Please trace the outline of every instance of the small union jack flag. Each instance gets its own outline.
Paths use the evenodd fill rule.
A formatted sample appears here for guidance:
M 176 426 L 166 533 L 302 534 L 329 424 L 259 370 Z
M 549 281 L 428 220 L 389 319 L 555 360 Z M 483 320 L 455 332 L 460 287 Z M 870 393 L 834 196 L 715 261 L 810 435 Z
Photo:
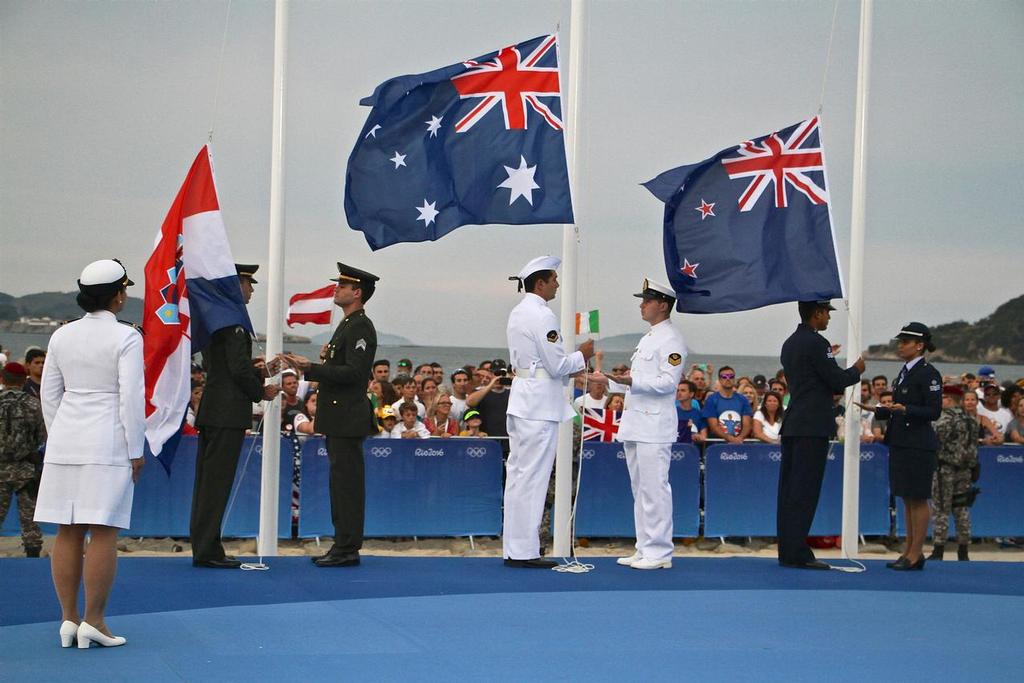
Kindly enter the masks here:
M 584 408 L 583 413 L 583 430 L 582 437 L 584 441 L 591 440 L 603 442 L 612 442 L 619 429 L 621 418 L 621 412 L 598 409 Z
M 747 310 L 782 302 L 838 298 L 844 296 L 831 221 L 820 118 L 816 117 L 722 150 L 711 158 L 664 172 L 644 185 L 665 204 L 663 231 L 664 254 L 668 278 L 677 295 L 677 310 L 694 313 L 711 313 Z

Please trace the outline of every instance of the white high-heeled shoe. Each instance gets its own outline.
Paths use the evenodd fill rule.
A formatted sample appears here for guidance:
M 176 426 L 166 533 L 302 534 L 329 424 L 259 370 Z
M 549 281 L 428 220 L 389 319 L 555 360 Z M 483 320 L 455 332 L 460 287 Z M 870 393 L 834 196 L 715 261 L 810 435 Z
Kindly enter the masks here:
M 88 649 L 92 642 L 104 647 L 113 647 L 120 646 L 126 643 L 126 638 L 119 636 L 107 636 L 84 621 L 82 621 L 78 628 L 77 635 L 79 649 Z
M 59 630 L 62 648 L 67 648 L 72 647 L 75 643 L 79 625 L 66 619 L 61 625 Z

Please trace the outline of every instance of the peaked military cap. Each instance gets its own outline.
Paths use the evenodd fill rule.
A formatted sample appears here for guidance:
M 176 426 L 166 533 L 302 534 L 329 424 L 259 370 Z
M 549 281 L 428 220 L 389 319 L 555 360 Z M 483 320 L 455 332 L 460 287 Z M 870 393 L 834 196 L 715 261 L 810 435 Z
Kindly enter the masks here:
M 633 295 L 638 298 L 651 299 L 673 302 L 677 299 L 674 290 L 670 287 L 661 283 L 645 278 L 640 292 Z
M 832 311 L 837 310 L 831 303 L 831 300 L 827 299 L 822 300 L 802 301 L 801 300 L 800 304 L 807 305 L 812 305 Z
M 925 325 L 919 322 L 911 322 L 903 326 L 895 338 L 898 340 L 904 339 L 924 341 L 930 341 L 931 337 L 930 329 Z
M 236 271 L 238 276 L 243 276 L 248 277 L 253 284 L 258 284 L 258 281 L 253 277 L 259 266 L 256 264 L 242 264 L 236 263 L 235 265 Z
M 332 281 L 340 283 L 344 282 L 353 283 L 374 283 L 379 281 L 379 277 L 368 272 L 339 262 L 337 262 L 338 274 L 337 278 L 330 278 Z

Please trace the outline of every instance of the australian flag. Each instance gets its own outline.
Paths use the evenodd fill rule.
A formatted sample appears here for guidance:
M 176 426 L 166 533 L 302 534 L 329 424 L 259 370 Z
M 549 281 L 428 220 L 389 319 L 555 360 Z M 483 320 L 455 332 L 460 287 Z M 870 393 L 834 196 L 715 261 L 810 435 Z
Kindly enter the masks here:
M 565 151 L 556 35 L 547 35 L 484 56 L 422 74 L 402 76 L 384 82 L 360 104 L 373 107 L 348 161 L 344 206 L 350 227 L 363 232 L 373 250 L 397 243 L 436 240 L 462 225 L 573 223 L 573 216 Z
M 820 138 L 820 122 L 817 116 L 762 137 L 747 140 L 698 163 L 667 171 L 643 185 L 664 203 L 664 253 L 668 278 L 677 295 L 677 309 L 682 312 L 711 313 L 747 310 L 782 302 L 844 297 L 831 221 L 823 150 Z

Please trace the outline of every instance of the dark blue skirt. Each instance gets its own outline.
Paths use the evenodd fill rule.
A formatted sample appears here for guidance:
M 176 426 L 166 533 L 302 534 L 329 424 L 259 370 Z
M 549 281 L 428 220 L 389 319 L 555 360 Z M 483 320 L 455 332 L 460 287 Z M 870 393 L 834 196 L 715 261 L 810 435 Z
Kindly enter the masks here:
M 890 446 L 889 453 L 889 468 L 890 488 L 893 495 L 904 498 L 919 499 L 930 499 L 931 495 L 933 476 L 937 466 L 937 456 L 936 451 L 932 450 Z

